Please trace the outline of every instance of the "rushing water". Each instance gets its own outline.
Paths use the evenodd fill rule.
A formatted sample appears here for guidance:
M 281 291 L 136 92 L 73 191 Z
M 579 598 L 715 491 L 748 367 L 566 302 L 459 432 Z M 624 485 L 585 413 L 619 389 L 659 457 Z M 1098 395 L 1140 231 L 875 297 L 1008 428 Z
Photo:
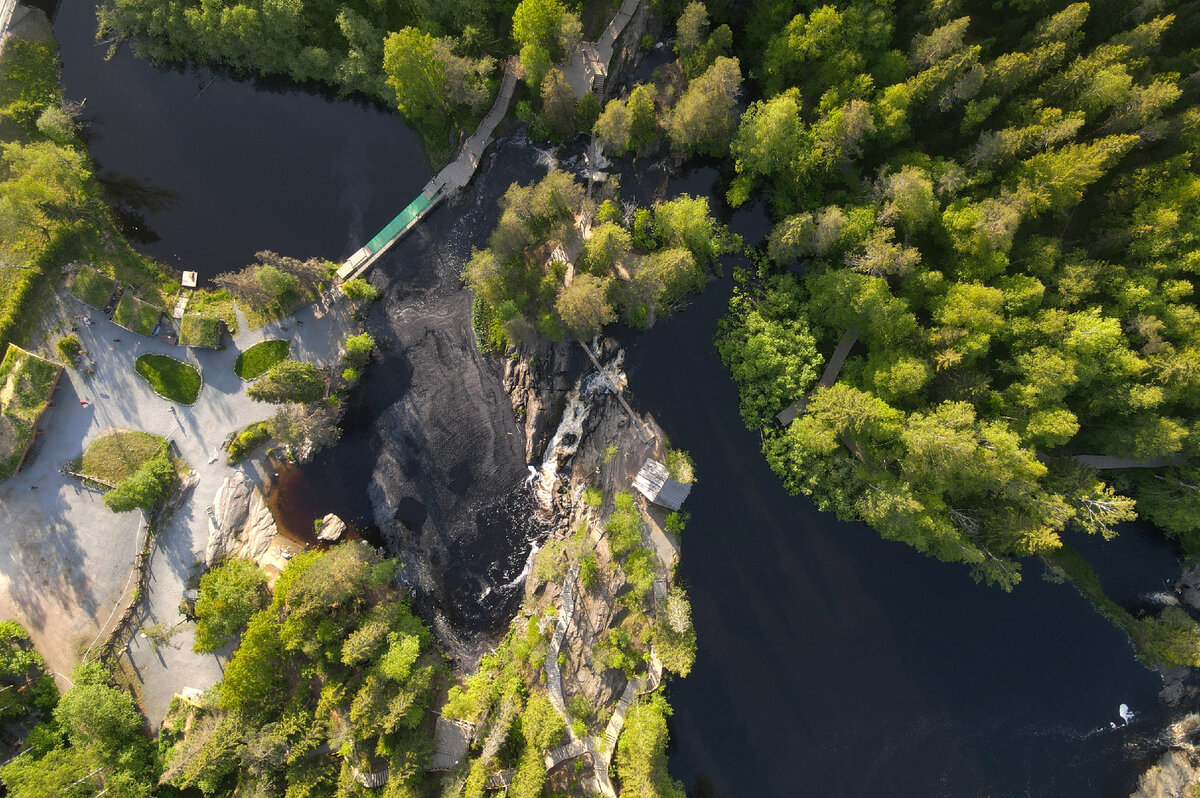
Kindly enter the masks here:
M 700 480 L 691 497 L 680 575 L 692 595 L 700 652 L 691 677 L 671 682 L 673 772 L 698 796 L 880 795 L 1006 796 L 1011 795 L 1114 796 L 1127 795 L 1167 714 L 1158 699 L 1159 679 L 1135 661 L 1127 640 L 1071 589 L 1041 580 L 1034 565 L 1011 596 L 973 583 L 962 567 L 936 563 L 857 524 L 843 523 L 784 493 L 737 416 L 736 393 L 710 342 L 732 286 L 723 277 L 680 313 L 645 333 L 627 334 L 629 380 L 635 405 L 652 411 L 675 443 L 693 452 Z M 213 77 L 205 70 L 160 70 L 122 53 L 107 63 L 93 43 L 90 5 L 68 3 L 57 14 L 68 96 L 87 99 L 93 152 L 103 172 L 171 193 L 167 206 L 145 210 L 146 252 L 209 274 L 243 264 L 256 249 L 335 257 L 346 254 L 407 203 L 429 175 L 411 135 L 395 117 L 350 101 L 335 102 L 303 91 Z M 497 198 L 509 180 L 540 175 L 536 150 L 508 141 L 465 203 L 440 209 L 376 273 L 388 299 L 372 312 L 372 332 L 394 339 L 350 408 L 344 441 L 301 472 L 293 489 L 304 497 L 295 524 L 332 511 L 368 532 L 381 514 L 379 480 L 413 480 L 423 461 L 437 462 L 427 438 L 389 438 L 397 413 L 436 371 L 435 344 L 417 362 L 425 312 L 461 325 L 462 301 L 435 289 L 489 229 Z M 446 577 L 448 600 L 473 605 L 486 602 L 479 583 L 509 585 L 526 560 L 532 539 L 519 523 L 529 496 L 518 491 L 511 502 L 468 504 L 480 543 L 457 550 Z M 1084 541 L 1106 584 L 1130 603 L 1161 590 L 1176 564 L 1173 550 L 1134 526 L 1115 544 Z M 519 484 L 526 472 L 505 454 L 500 484 L 472 484 L 471 441 L 514 426 L 499 409 L 493 420 L 451 418 L 468 467 L 449 467 L 444 491 L 462 497 Z M 644 193 L 668 179 L 664 170 L 625 165 L 622 182 L 630 196 Z M 418 527 L 436 505 L 405 496 L 381 515 Z M 702 168 L 671 182 L 671 190 L 720 196 L 714 171 Z M 730 223 L 753 242 L 765 231 L 767 221 L 758 207 L 735 215 Z M 1138 713 L 1130 727 L 1110 729 L 1122 702 Z M 423 413 L 457 406 L 432 392 Z M 400 464 L 392 473 L 376 468 L 388 457 Z

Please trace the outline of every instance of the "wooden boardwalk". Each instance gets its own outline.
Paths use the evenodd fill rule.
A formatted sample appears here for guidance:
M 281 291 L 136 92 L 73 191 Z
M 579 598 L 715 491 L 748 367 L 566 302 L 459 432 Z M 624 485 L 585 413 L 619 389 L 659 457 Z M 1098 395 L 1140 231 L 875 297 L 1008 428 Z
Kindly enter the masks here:
M 458 155 L 427 183 L 418 197 L 384 228 L 384 233 L 388 233 L 388 228 L 398 223 L 398 228 L 381 240 L 381 235 L 377 235 L 355 253 L 338 269 L 337 276 L 341 281 L 358 277 L 446 197 L 469 184 L 492 137 L 497 126 L 507 113 L 519 75 L 519 61 L 514 57 L 509 60 L 494 104 L 475 131 L 464 143 Z
M 551 703 L 562 716 L 569 722 L 558 659 L 559 652 L 574 615 L 575 601 L 574 588 L 580 567 L 576 565 L 570 571 L 564 580 L 562 587 L 560 612 L 545 661 L 547 677 L 547 690 Z
M 450 770 L 466 759 L 471 740 L 476 728 L 475 724 L 465 721 L 438 716 L 435 728 L 436 749 L 431 761 L 426 767 L 426 771 L 446 771 Z
M 826 366 L 819 381 L 814 388 L 831 387 L 835 382 L 845 361 L 858 338 L 859 330 L 853 329 L 847 330 L 837 345 Z M 804 412 L 810 396 L 806 395 L 778 414 L 777 419 L 780 424 L 785 427 L 789 425 L 794 418 Z
M 636 11 L 641 0 L 624 0 L 616 14 L 596 42 L 584 42 L 580 44 L 572 58 L 563 67 L 564 77 L 571 86 L 577 100 L 589 92 L 594 92 L 599 98 L 603 99 L 609 67 L 615 51 L 616 42 Z

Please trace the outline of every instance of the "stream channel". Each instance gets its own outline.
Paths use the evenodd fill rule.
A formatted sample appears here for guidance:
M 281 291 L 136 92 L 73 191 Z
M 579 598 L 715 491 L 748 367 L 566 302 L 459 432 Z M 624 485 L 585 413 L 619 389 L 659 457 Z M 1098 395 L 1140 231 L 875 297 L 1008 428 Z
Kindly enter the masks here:
M 693 453 L 700 481 L 692 493 L 679 573 L 692 598 L 700 652 L 691 676 L 671 682 L 671 769 L 693 796 L 1124 796 L 1141 768 L 1162 749 L 1158 738 L 1170 714 L 1157 696 L 1161 679 L 1136 661 L 1128 641 L 1070 587 L 1046 582 L 1032 563 L 1012 595 L 973 583 L 962 566 L 940 564 L 785 494 L 738 417 L 735 391 L 711 341 L 732 289 L 727 273 L 681 312 L 643 333 L 623 332 L 633 406 L 653 413 L 675 444 Z M 538 530 L 527 528 L 528 497 L 519 489 L 526 469 L 513 418 L 494 372 L 470 346 L 469 299 L 456 285 L 462 259 L 483 240 L 497 214 L 496 199 L 510 182 L 542 176 L 538 150 L 516 135 L 499 142 L 465 197 L 436 211 L 376 267 L 371 280 L 385 292 L 367 322 L 382 351 L 350 405 L 343 442 L 291 476 L 288 513 L 300 522 L 335 511 L 377 542 L 438 548 L 422 567 L 426 608 L 470 650 L 506 620 L 518 602 L 524 561 Z M 95 41 L 93 4 L 65 2 L 54 11 L 69 99 L 84 100 L 91 152 L 143 251 L 172 266 L 196 269 L 203 278 L 244 265 L 262 248 L 300 257 L 344 258 L 409 202 L 430 176 L 414 135 L 387 110 L 268 80 L 238 80 L 198 68 L 157 68 L 122 49 L 109 61 Z M 1117 599 L 1132 603 L 1163 590 L 1178 573 L 1177 554 L 1158 537 L 1132 525 L 1117 543 L 1086 549 Z M 670 180 L 668 192 L 723 196 L 716 171 L 700 167 Z M 768 231 L 761 204 L 726 219 L 751 244 Z M 1138 713 L 1130 725 L 1112 729 L 1121 702 Z M 630 172 L 624 182 L 634 193 L 641 175 Z

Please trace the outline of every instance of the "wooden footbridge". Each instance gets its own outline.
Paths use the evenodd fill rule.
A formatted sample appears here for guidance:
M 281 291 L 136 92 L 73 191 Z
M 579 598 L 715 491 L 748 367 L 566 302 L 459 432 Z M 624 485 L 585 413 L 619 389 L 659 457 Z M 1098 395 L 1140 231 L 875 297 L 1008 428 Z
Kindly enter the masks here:
M 616 42 L 636 11 L 641 0 L 624 0 L 616 14 L 596 42 L 582 42 L 573 57 L 563 68 L 564 77 L 571 86 L 577 100 L 589 92 L 595 93 L 599 99 L 603 99 L 609 67 L 614 54 Z
M 473 134 L 466 140 L 457 157 L 428 182 L 420 194 L 386 226 L 348 259 L 337 271 L 338 279 L 345 280 L 359 276 L 393 245 L 427 213 L 441 201 L 468 184 L 474 175 L 485 149 L 491 141 L 496 127 L 506 114 L 519 76 L 519 63 L 514 57 L 509 59 L 495 102 Z
M 835 382 L 845 361 L 858 338 L 859 333 L 857 329 L 852 328 L 846 331 L 836 346 L 816 386 L 811 390 L 831 387 Z M 778 414 L 777 419 L 781 426 L 787 427 L 795 417 L 805 412 L 812 391 L 804 396 Z

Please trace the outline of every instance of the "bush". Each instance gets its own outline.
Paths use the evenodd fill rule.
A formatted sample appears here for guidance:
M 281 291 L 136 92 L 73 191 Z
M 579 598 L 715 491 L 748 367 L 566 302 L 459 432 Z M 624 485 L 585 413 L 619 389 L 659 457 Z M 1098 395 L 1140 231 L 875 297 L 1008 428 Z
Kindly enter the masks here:
M 350 299 L 354 301 L 364 300 L 368 301 L 372 301 L 377 298 L 378 294 L 377 290 L 368 282 L 362 278 L 354 278 L 343 283 L 341 287 L 344 294 Z
M 288 360 L 284 360 L 271 366 L 259 380 L 250 387 L 248 394 L 252 400 L 277 404 L 295 403 L 302 404 L 310 404 L 321 400 L 325 393 L 325 381 L 316 367 L 310 363 Z
M 343 345 L 344 350 L 343 363 L 352 369 L 359 370 L 366 366 L 372 354 L 375 342 L 373 338 L 367 333 L 361 333 L 346 338 Z
M 595 555 L 590 553 L 581 558 L 579 576 L 584 589 L 590 591 L 597 583 L 599 579 L 599 567 Z
M 687 524 L 690 519 L 690 512 L 682 511 L 671 511 L 666 515 L 664 524 L 667 531 L 671 534 L 677 537 L 685 530 Z
M 254 613 L 263 608 L 267 604 L 266 577 L 252 562 L 245 560 L 231 560 L 215 567 L 201 578 L 195 607 L 196 623 L 193 648 L 196 652 L 205 653 L 215 651 L 236 638 Z
M 228 464 L 234 464 L 244 459 L 254 448 L 270 439 L 270 432 L 266 422 L 257 422 L 247 426 L 238 432 L 230 442 L 227 451 L 227 460 Z
M 290 342 L 286 340 L 266 340 L 255 344 L 238 355 L 234 365 L 234 373 L 244 380 L 253 380 L 265 373 L 272 366 L 286 359 L 290 350 Z
M 607 521 L 605 529 L 613 555 L 617 557 L 623 556 L 641 544 L 641 516 L 632 493 L 621 491 L 615 497 L 615 508 Z
M 665 464 L 672 479 L 683 484 L 690 484 L 695 483 L 694 464 L 689 454 L 685 450 L 671 448 L 667 451 Z
M 59 354 L 62 359 L 71 365 L 77 365 L 82 349 L 81 343 L 79 337 L 72 333 L 60 339 L 57 343 L 56 347 Z
M 193 366 L 165 355 L 155 354 L 145 354 L 138 357 L 135 363 L 135 371 L 145 379 L 160 396 L 181 404 L 190 405 L 196 401 L 202 386 L 202 379 L 199 371 Z
M 106 493 L 103 500 L 106 506 L 114 512 L 124 512 L 140 509 L 149 512 L 160 502 L 174 483 L 175 468 L 165 447 L 160 453 L 146 462 L 131 476 Z
M 583 495 L 583 501 L 588 507 L 595 508 L 599 508 L 603 502 L 603 491 L 598 487 L 593 486 L 587 488 Z

